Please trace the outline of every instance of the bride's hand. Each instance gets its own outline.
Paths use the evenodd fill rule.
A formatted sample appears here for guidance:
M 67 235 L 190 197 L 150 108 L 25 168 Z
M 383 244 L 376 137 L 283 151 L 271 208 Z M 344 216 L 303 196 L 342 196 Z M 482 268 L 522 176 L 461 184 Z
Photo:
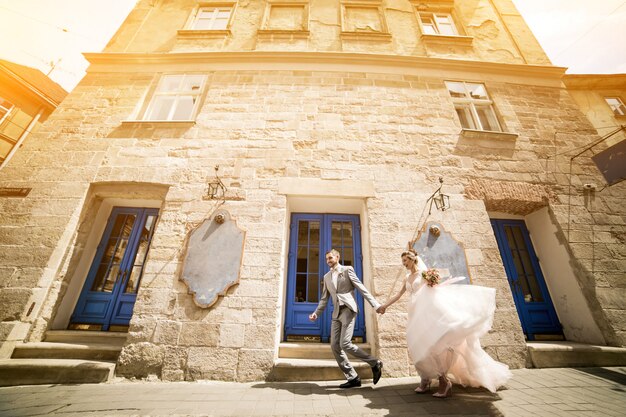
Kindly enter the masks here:
M 382 305 L 375 311 L 380 314 L 384 314 L 386 310 L 386 307 L 383 305 Z

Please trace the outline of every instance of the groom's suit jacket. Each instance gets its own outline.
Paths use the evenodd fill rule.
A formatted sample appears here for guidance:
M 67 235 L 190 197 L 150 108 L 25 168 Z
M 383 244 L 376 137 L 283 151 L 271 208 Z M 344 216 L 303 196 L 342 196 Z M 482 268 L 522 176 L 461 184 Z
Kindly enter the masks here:
M 332 281 L 332 270 L 324 275 L 322 296 L 315 313 L 319 316 L 327 305 L 329 296 L 332 298 L 334 308 L 332 315 L 333 319 L 337 318 L 339 314 L 339 304 L 341 303 L 357 314 L 358 310 L 357 303 L 354 294 L 354 290 L 357 289 L 375 310 L 381 305 L 369 292 L 356 275 L 353 267 L 340 265 L 337 265 L 338 270 L 337 287 L 335 287 Z

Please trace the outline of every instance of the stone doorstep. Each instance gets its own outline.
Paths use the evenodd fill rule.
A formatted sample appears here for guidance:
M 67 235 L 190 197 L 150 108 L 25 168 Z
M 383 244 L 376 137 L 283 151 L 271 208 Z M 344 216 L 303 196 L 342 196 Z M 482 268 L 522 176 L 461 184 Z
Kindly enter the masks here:
M 107 332 L 95 331 L 73 330 L 50 330 L 45 333 L 44 342 L 77 343 L 77 344 L 92 343 L 97 343 L 113 345 L 123 347 L 127 339 L 128 333 L 122 332 Z
M 0 361 L 0 386 L 55 384 L 99 383 L 111 380 L 114 374 L 115 363 L 111 362 L 90 361 L 67 359 L 9 359 Z
M 286 358 L 279 358 L 274 361 L 274 366 L 267 378 L 267 381 L 312 381 L 335 380 L 346 380 L 334 359 L 308 359 Z M 362 362 L 357 359 L 351 358 L 351 363 L 356 371 L 362 379 L 372 379 L 371 367 L 366 363 Z
M 527 348 L 534 368 L 564 367 L 580 367 L 603 366 L 626 366 L 626 348 L 594 345 L 572 342 L 560 341 L 558 342 L 527 342 Z
M 287 342 L 283 342 L 279 344 L 278 357 L 282 359 L 292 358 L 295 359 L 322 359 L 335 360 L 329 344 L 325 343 L 309 343 Z M 370 345 L 366 343 L 357 344 L 358 347 L 371 354 L 371 349 Z
M 76 343 L 38 342 L 30 343 L 16 344 L 11 358 L 54 359 L 72 359 L 97 360 L 116 361 L 121 351 L 121 346 L 106 344 L 108 343 L 84 343 L 80 344 Z

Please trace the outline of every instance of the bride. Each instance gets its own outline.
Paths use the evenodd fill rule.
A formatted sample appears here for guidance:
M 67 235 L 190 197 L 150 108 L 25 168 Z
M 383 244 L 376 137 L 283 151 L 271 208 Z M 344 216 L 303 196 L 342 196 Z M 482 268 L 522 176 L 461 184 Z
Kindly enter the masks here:
M 432 396 L 442 398 L 451 396 L 452 381 L 462 385 L 475 387 L 482 386 L 493 392 L 508 381 L 512 375 L 507 365 L 494 360 L 481 347 L 479 338 L 488 332 L 491 327 L 495 310 L 495 289 L 470 285 L 448 285 L 464 279 L 464 277 L 451 278 L 441 284 L 437 285 L 438 280 L 428 273 L 424 274 L 428 269 L 413 248 L 402 254 L 402 264 L 408 271 L 403 285 L 399 292 L 382 305 L 383 311 L 397 301 L 407 291 L 411 297 L 408 304 L 407 341 L 409 355 L 421 379 L 420 385 L 414 390 L 418 393 L 429 392 L 431 380 L 435 378 L 439 380 L 438 391 Z

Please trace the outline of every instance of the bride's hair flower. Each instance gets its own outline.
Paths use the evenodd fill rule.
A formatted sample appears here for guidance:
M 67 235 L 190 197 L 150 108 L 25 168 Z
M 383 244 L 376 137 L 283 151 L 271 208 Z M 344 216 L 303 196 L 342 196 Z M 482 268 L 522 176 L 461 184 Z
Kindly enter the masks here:
M 432 287 L 440 283 L 440 276 L 437 270 L 437 269 L 432 268 L 422 272 L 422 278 L 426 281 L 428 286 Z

